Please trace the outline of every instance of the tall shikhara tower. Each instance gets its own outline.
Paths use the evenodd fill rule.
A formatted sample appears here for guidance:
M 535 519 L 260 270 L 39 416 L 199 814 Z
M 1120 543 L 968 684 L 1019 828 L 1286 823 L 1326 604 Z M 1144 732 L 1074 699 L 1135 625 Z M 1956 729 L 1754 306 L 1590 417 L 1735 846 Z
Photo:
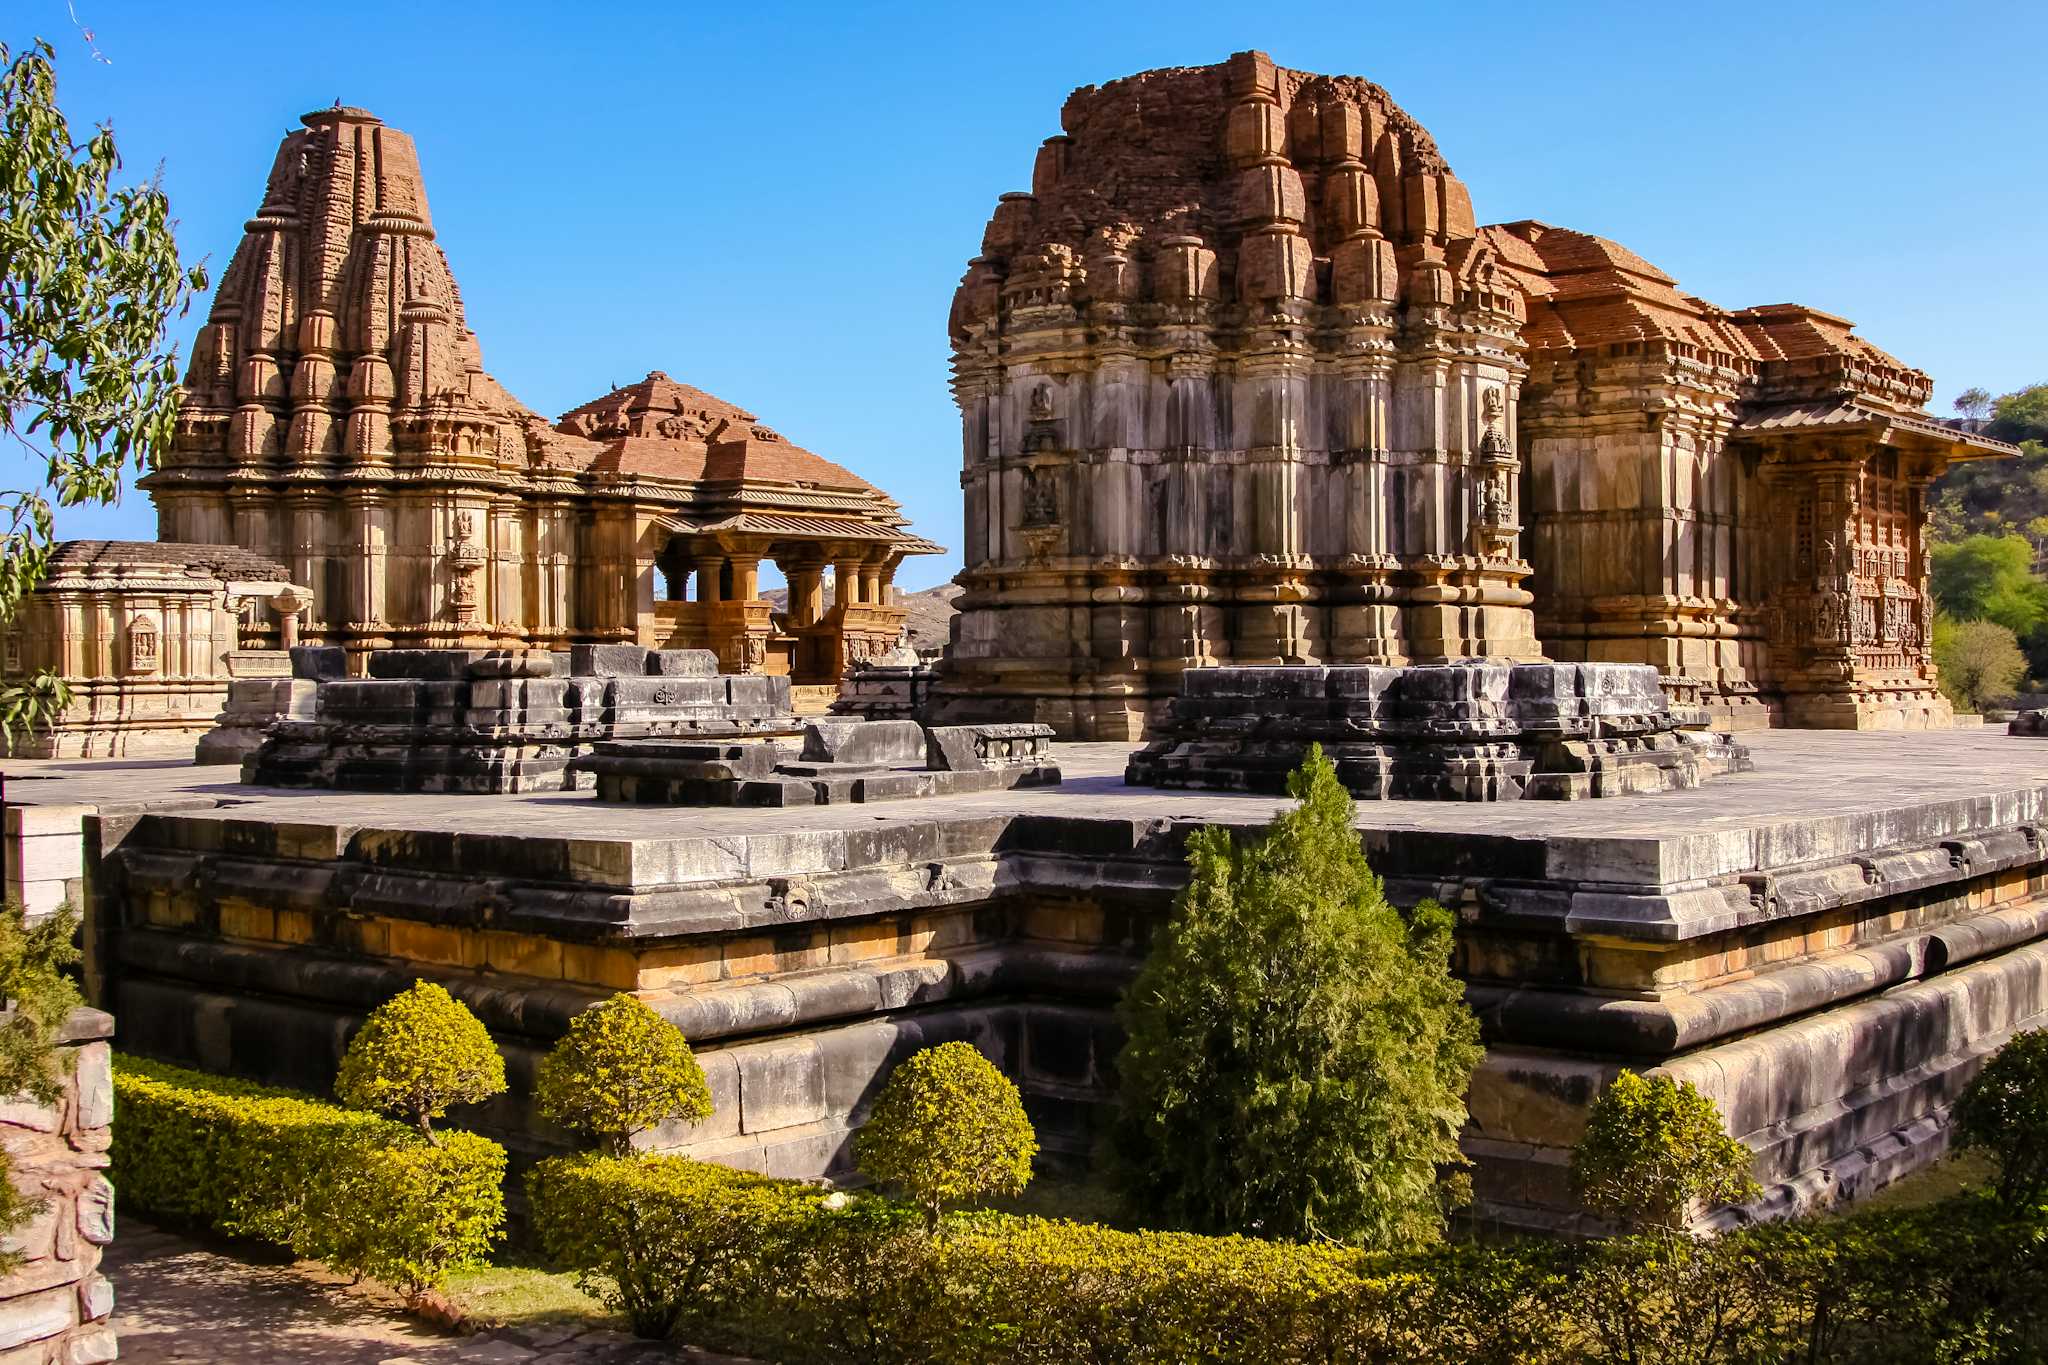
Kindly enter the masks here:
M 903 557 L 938 550 L 909 531 L 898 504 L 855 474 L 788 442 L 749 412 L 655 372 L 551 422 L 518 403 L 486 372 L 446 258 L 436 242 L 413 140 L 362 110 L 337 106 L 310 114 L 282 140 L 258 213 L 248 223 L 194 349 L 177 435 L 160 468 L 145 479 L 166 541 L 238 545 L 274 558 L 313 593 L 306 638 L 362 651 L 392 646 L 545 647 L 612 640 L 717 650 L 732 671 L 786 672 L 804 682 L 834 683 L 847 662 L 891 648 L 904 623 L 887 590 Z M 786 612 L 759 596 L 756 569 L 765 559 L 779 563 L 796 592 Z M 828 565 L 837 573 L 838 601 L 827 604 L 820 585 Z
M 337 107 L 310 114 L 281 144 L 260 207 L 222 279 L 211 315 L 195 344 L 177 438 L 161 469 L 147 479 L 165 540 L 237 544 L 272 555 L 313 588 L 312 636 L 367 643 L 451 643 L 490 632 L 489 592 L 465 563 L 484 554 L 494 490 L 528 474 L 527 432 L 547 433 L 547 422 L 512 399 L 485 373 L 445 256 L 436 243 L 413 141 L 360 109 Z

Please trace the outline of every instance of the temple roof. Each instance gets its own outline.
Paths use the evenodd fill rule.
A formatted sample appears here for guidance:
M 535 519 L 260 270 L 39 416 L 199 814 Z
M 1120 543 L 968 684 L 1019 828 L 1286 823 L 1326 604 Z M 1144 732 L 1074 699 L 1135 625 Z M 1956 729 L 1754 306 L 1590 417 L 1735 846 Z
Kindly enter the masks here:
M 845 468 L 789 442 L 738 406 L 654 370 L 639 382 L 616 389 L 561 416 L 557 431 L 601 443 L 589 466 L 595 471 L 632 473 L 691 482 L 769 482 L 878 493 L 874 486 Z
M 147 541 L 72 540 L 55 544 L 48 565 L 48 579 L 64 574 L 119 573 L 134 570 L 169 570 L 227 580 L 289 583 L 292 577 L 286 567 L 265 556 L 236 546 Z

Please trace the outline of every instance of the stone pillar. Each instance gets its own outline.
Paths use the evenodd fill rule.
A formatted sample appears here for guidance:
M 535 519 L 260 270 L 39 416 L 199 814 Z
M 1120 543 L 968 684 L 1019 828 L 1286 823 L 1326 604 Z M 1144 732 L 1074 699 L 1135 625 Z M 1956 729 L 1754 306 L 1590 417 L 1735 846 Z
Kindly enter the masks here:
M 732 600 L 738 602 L 750 602 L 758 599 L 758 569 L 760 555 L 733 555 L 728 558 L 732 568 Z
M 861 604 L 862 600 L 861 562 L 856 559 L 845 558 L 835 560 L 835 605 L 842 607 Z
M 811 562 L 785 565 L 784 571 L 789 587 L 788 621 L 792 628 L 802 628 L 816 624 L 824 614 L 823 563 Z
M 695 557 L 697 581 L 697 601 L 705 604 L 723 601 L 721 582 L 725 561 L 724 557 L 719 555 L 700 555 Z

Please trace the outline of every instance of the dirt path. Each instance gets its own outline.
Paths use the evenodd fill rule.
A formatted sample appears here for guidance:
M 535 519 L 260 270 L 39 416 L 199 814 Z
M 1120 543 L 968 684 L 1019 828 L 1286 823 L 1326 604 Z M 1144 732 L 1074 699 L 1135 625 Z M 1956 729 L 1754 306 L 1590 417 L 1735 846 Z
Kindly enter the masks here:
M 687 1349 L 642 1342 L 611 1332 L 576 1332 L 567 1328 L 516 1330 L 468 1337 L 444 1334 L 401 1315 L 389 1302 L 313 1265 L 257 1262 L 126 1217 L 102 1267 L 116 1289 L 115 1325 L 123 1365 L 458 1365 L 707 1365 L 714 1359 Z

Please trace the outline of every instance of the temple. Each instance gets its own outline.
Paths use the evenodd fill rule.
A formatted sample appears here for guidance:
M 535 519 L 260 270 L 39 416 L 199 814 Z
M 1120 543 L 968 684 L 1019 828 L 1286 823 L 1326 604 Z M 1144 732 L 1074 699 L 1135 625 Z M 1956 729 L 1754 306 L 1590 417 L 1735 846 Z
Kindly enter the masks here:
M 1185 672 L 1220 665 L 1429 665 L 1476 659 L 1654 665 L 1675 700 L 1726 726 L 1927 727 L 1949 722 L 1930 658 L 1925 527 L 1927 487 L 1948 462 L 2011 451 L 1927 417 L 1928 379 L 1854 336 L 1845 321 L 1791 305 L 1728 312 L 1679 292 L 1671 278 L 1610 241 L 1533 223 L 1478 227 L 1469 196 L 1427 133 L 1371 82 L 1281 69 L 1257 52 L 1213 66 L 1152 71 L 1073 93 L 1037 159 L 1030 193 L 1003 195 L 953 302 L 950 331 L 965 450 L 964 590 L 937 702 L 948 719 L 1044 720 L 1071 737 L 1135 739 L 1163 720 Z
M 789 675 L 795 683 L 836 684 L 847 662 L 886 653 L 903 631 L 890 586 L 902 559 L 939 548 L 909 532 L 897 503 L 849 471 L 788 442 L 746 410 L 654 373 L 551 422 L 518 402 L 486 372 L 446 258 L 436 242 L 413 142 L 360 109 L 337 107 L 310 114 L 282 142 L 262 201 L 225 273 L 194 348 L 176 438 L 158 469 L 142 481 L 157 505 L 163 539 L 241 546 L 275 560 L 311 591 L 306 641 L 345 647 L 357 659 L 380 648 L 561 649 L 583 642 L 713 650 L 726 671 Z M 760 596 L 762 561 L 781 564 L 791 590 L 786 613 Z

